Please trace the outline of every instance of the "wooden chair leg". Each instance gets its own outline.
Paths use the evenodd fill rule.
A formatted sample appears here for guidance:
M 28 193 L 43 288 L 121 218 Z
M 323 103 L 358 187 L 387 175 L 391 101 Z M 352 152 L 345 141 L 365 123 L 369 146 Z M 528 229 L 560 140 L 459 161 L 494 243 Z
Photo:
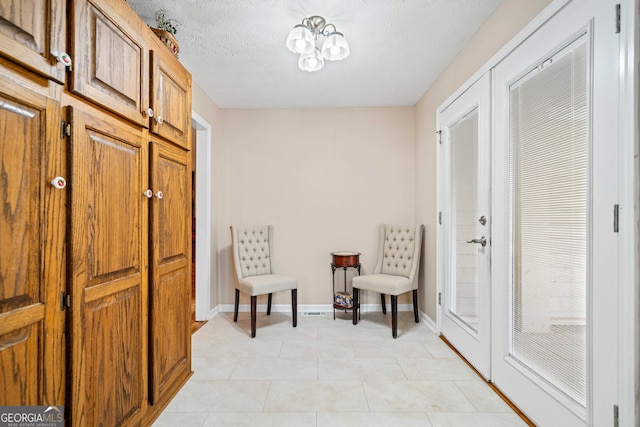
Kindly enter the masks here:
M 238 317 L 239 303 L 239 297 L 240 293 L 239 289 L 235 289 L 235 297 L 234 316 L 234 322 L 237 322 Z
M 358 321 L 359 301 L 359 289 L 357 288 L 353 288 L 353 306 L 352 310 L 353 314 L 353 325 L 357 325 Z
M 418 292 L 416 288 L 414 291 L 413 289 L 413 304 L 414 318 L 416 323 L 419 323 L 418 304 Z
M 256 314 L 257 308 L 257 296 L 252 295 L 251 298 L 251 336 L 253 339 L 256 335 L 256 322 L 257 312 Z
M 381 301 L 382 311 L 385 316 L 387 312 L 386 307 L 385 294 L 381 294 Z
M 392 335 L 394 339 L 397 338 L 397 296 L 395 295 L 391 295 L 391 300 L 392 322 Z
M 265 314 L 270 315 L 271 311 L 272 301 L 272 293 L 269 293 L 268 296 L 267 313 Z
M 291 291 L 292 305 L 292 319 L 293 327 L 297 327 L 297 289 L 292 289 Z

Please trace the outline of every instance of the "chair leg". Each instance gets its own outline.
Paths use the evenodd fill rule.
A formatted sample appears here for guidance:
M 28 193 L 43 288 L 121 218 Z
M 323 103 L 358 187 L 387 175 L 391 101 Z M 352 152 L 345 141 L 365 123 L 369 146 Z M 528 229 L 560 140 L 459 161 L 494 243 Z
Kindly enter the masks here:
M 297 289 L 292 289 L 291 291 L 292 305 L 292 319 L 293 327 L 297 327 Z
M 238 317 L 239 303 L 239 297 L 240 293 L 239 289 L 235 289 L 235 297 L 234 316 L 234 322 L 237 322 Z
M 253 295 L 251 297 L 251 338 L 254 338 L 256 335 L 256 322 L 257 312 L 256 314 L 257 308 L 257 296 Z
M 392 322 L 392 335 L 394 339 L 397 338 L 397 296 L 395 295 L 391 295 L 391 300 Z
M 357 325 L 358 321 L 359 301 L 359 289 L 357 288 L 353 288 L 353 306 L 352 310 L 353 314 L 353 325 Z
M 416 323 L 419 323 L 418 306 L 418 292 L 416 288 L 414 291 L 413 289 L 413 304 L 414 318 Z
M 385 316 L 387 312 L 386 308 L 385 295 L 386 294 L 381 294 L 381 301 L 382 311 Z
M 268 296 L 267 313 L 265 314 L 270 315 L 271 311 L 272 301 L 272 293 L 269 293 Z

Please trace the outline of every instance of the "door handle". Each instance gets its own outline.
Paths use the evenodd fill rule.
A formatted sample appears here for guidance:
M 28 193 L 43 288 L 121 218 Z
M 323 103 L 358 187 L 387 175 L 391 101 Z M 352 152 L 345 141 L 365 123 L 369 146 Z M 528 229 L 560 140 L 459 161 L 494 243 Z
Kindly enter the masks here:
M 466 242 L 469 243 L 477 243 L 481 244 L 482 247 L 485 247 L 487 243 L 487 241 L 486 237 L 482 236 L 482 237 L 478 239 L 473 239 Z

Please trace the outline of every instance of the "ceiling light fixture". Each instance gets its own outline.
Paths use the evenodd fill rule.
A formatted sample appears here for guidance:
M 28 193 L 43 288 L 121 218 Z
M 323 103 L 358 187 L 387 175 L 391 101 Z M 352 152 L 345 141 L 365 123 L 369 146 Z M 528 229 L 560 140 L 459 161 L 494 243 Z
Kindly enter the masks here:
M 348 44 L 342 33 L 338 32 L 336 28 L 333 24 L 326 24 L 326 20 L 318 15 L 303 19 L 301 24 L 296 25 L 289 33 L 286 44 L 289 50 L 300 55 L 298 65 L 301 70 L 310 72 L 317 71 L 323 68 L 325 59 L 332 61 L 341 60 L 347 58 L 350 52 Z M 326 37 L 321 48 L 316 47 L 316 42 L 319 36 Z

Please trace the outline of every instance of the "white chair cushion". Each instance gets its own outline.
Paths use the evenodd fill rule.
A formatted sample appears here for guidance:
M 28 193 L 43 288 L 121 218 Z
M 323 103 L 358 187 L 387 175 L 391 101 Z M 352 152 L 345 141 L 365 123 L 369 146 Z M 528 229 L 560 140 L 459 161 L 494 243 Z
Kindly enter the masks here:
M 412 259 L 415 253 L 415 226 L 405 225 L 386 225 L 385 236 L 383 246 L 383 258 L 382 262 L 381 273 L 410 277 L 411 270 L 414 260 Z
M 412 290 L 412 282 L 407 277 L 384 274 L 371 274 L 363 276 L 357 276 L 353 278 L 352 283 L 353 287 L 355 288 L 374 291 L 382 294 L 393 295 L 398 295 Z
M 243 278 L 244 276 L 265 275 L 272 273 L 271 268 L 269 236 L 268 226 L 250 226 L 246 227 L 238 227 L 237 236 L 237 246 L 238 260 Z
M 297 279 L 292 277 L 285 276 L 274 274 L 265 274 L 245 277 L 239 281 L 239 288 L 241 292 L 247 293 L 253 296 L 277 292 L 286 290 L 297 289 Z

